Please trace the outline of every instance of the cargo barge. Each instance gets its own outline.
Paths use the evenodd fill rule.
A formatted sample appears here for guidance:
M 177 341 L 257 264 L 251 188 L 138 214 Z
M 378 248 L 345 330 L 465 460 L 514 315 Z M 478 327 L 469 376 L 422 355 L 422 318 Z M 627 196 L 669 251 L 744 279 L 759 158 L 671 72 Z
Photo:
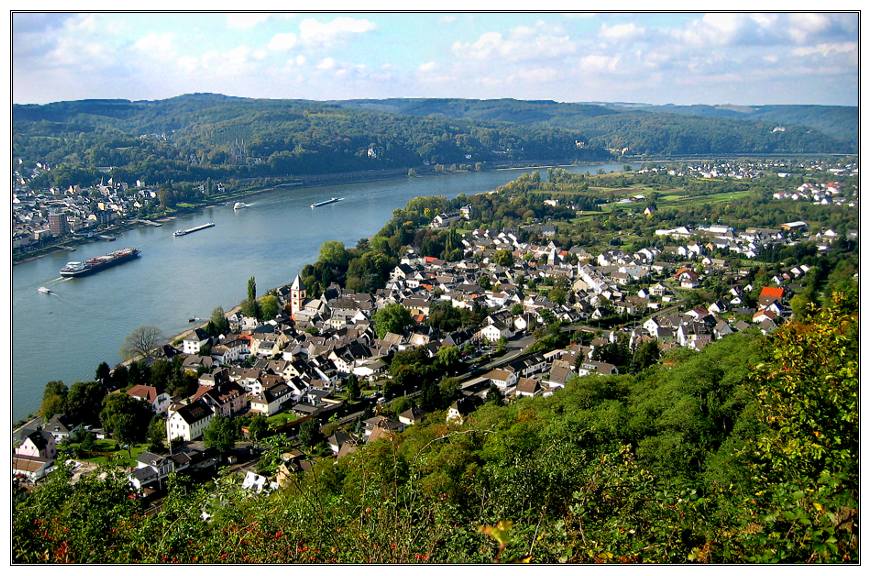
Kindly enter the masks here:
M 173 233 L 173 236 L 178 237 L 185 236 L 185 235 L 215 226 L 215 223 L 208 223 L 191 228 L 184 230 L 178 230 Z
M 60 271 L 61 277 L 78 277 L 85 276 L 136 258 L 140 255 L 140 250 L 133 248 L 124 248 L 105 255 L 89 259 L 84 262 L 68 262 Z

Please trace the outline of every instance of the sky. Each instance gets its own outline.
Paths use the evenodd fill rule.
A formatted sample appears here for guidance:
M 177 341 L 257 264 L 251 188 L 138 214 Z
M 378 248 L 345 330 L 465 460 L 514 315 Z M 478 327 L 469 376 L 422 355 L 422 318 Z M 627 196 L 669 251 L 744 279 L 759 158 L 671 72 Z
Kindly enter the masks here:
M 196 13 L 192 14 L 122 13 L 14 13 L 12 20 L 12 94 L 14 103 L 42 103 L 89 98 L 160 99 L 199 91 L 258 98 L 349 99 L 353 98 L 432 97 L 546 99 L 567 102 L 639 102 L 655 104 L 815 104 L 858 105 L 859 17 L 848 13 L 681 13 L 659 14 L 606 13 L 584 14 L 530 13 L 331 13 Z

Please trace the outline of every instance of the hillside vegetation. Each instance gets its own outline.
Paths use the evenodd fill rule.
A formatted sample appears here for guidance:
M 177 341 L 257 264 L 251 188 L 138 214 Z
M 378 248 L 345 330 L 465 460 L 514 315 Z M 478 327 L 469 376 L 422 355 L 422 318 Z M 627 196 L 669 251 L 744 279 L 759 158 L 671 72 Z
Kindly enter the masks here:
M 146 514 L 138 501 L 131 500 L 122 474 L 92 475 L 71 486 L 62 470 L 31 491 L 13 490 L 12 546 L 14 562 L 528 562 L 858 562 L 858 302 L 835 293 L 829 306 L 785 325 L 771 336 L 734 335 L 709 345 L 700 354 L 681 349 L 634 376 L 576 378 L 553 397 L 520 400 L 506 407 L 488 403 L 459 426 L 445 425 L 443 411 L 393 438 L 376 441 L 335 463 L 327 458 L 271 496 L 251 496 L 239 487 L 239 479 L 229 474 L 212 485 L 175 482 L 159 510 Z
M 40 162 L 67 169 L 42 174 L 34 185 L 92 184 L 100 180 L 100 168 L 112 167 L 116 178 L 132 182 L 139 178 L 151 183 L 258 177 L 279 177 L 454 165 L 476 166 L 529 161 L 583 161 L 607 159 L 614 152 L 649 155 L 772 153 L 846 153 L 856 151 L 857 109 L 833 107 L 760 107 L 753 113 L 726 112 L 710 107 L 622 107 L 617 105 L 563 104 L 547 101 L 429 99 L 358 100 L 333 102 L 236 98 L 212 94 L 195 94 L 157 101 L 91 100 L 13 106 L 13 156 L 29 168 Z M 786 131 L 773 131 L 778 125 L 786 125 Z

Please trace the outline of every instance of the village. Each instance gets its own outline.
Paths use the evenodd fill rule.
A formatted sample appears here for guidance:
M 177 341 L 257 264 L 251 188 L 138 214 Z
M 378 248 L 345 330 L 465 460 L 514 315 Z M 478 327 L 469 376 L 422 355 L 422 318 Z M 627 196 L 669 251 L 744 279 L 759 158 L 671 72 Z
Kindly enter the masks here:
M 811 268 L 804 264 L 790 266 L 767 278 L 750 277 L 748 267 L 730 267 L 731 255 L 751 262 L 763 248 L 813 241 L 824 247 L 838 235 L 812 238 L 804 222 L 786 222 L 779 228 L 736 229 L 719 225 L 688 225 L 655 231 L 667 241 L 663 248 L 649 247 L 630 253 L 615 248 L 593 255 L 580 246 L 557 246 L 544 229 L 536 241 L 522 242 L 513 230 L 474 229 L 461 234 L 463 258 L 454 262 L 422 256 L 409 246 L 383 287 L 372 293 L 352 293 L 333 283 L 318 297 L 310 297 L 300 276 L 274 291 L 281 309 L 274 318 L 259 320 L 237 311 L 227 316 L 228 332 L 215 337 L 201 327 L 159 348 L 156 357 L 182 358 L 182 369 L 198 378 L 196 393 L 178 398 L 151 385 L 137 384 L 119 392 L 141 401 L 164 419 L 168 453 L 141 452 L 129 476 L 132 488 L 140 494 L 153 493 L 174 472 L 214 471 L 222 458 L 202 445 L 203 434 L 214 418 L 267 417 L 271 431 L 296 435 L 305 421 L 317 423 L 334 458 L 341 458 L 367 443 L 396 434 L 427 416 L 419 403 L 421 389 L 392 387 L 391 363 L 397 354 L 413 349 L 432 359 L 451 348 L 460 361 L 445 418 L 448 424 L 459 423 L 485 401 L 512 402 L 522 398 L 557 394 L 573 377 L 618 375 L 620 370 L 607 353 L 622 345 L 630 352 L 655 344 L 656 355 L 678 347 L 699 351 L 715 340 L 752 328 L 769 333 L 791 315 L 790 298 Z M 84 431 L 82 425 L 58 414 L 19 430 L 13 461 L 13 475 L 35 482 L 52 471 L 62 445 Z M 312 466 L 304 446 L 282 453 L 283 463 L 270 478 L 248 468 L 244 485 L 258 491 L 278 487 L 292 473 Z M 481 324 L 446 332 L 433 327 L 430 314 L 446 308 L 481 312 Z M 374 318 L 380 309 L 400 306 L 411 320 L 396 332 L 378 333 Z M 471 205 L 457 211 L 437 214 L 428 226 L 441 230 L 471 218 Z M 714 282 L 729 289 L 715 301 L 701 301 L 694 293 Z M 547 328 L 568 336 L 564 345 L 549 346 Z M 89 432 L 105 438 L 107 432 L 94 428 Z M 257 457 L 248 441 L 249 454 L 255 463 Z

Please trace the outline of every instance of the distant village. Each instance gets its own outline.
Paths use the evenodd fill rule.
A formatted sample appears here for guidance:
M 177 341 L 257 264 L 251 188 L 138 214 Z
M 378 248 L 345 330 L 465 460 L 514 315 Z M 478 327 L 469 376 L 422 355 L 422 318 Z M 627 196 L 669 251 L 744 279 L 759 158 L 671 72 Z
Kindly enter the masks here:
M 215 458 L 196 444 L 214 416 L 291 413 L 296 421 L 338 422 L 328 440 L 335 458 L 341 458 L 363 444 L 393 435 L 421 420 L 424 412 L 413 406 L 393 417 L 382 409 L 386 401 L 377 391 L 366 398 L 371 410 L 346 413 L 343 389 L 352 374 L 368 389 L 387 378 L 391 360 L 395 353 L 416 347 L 432 358 L 445 346 L 459 347 L 470 368 L 445 416 L 448 424 L 461 422 L 496 388 L 505 403 L 524 397 L 556 395 L 572 377 L 618 374 L 617 366 L 598 359 L 597 350 L 624 338 L 633 350 L 645 342 L 656 342 L 662 352 L 677 347 L 698 350 L 725 336 L 753 328 L 767 334 L 791 315 L 790 296 L 811 267 L 798 265 L 783 269 L 761 283 L 750 277 L 747 268 L 732 268 L 728 256 L 753 259 L 766 247 L 814 241 L 822 250 L 839 236 L 831 230 L 811 238 L 805 222 L 784 222 L 781 227 L 737 230 L 727 226 L 690 224 L 655 231 L 667 244 L 629 253 L 616 249 L 593 255 L 580 246 L 557 246 L 552 239 L 543 243 L 521 242 L 512 230 L 479 229 L 462 232 L 463 259 L 455 263 L 421 255 L 408 247 L 383 287 L 372 293 L 351 293 L 333 283 L 317 298 L 311 297 L 299 276 L 276 291 L 282 310 L 275 318 L 262 321 L 236 313 L 228 316 L 230 333 L 213 338 L 201 327 L 159 349 L 161 357 L 182 357 L 183 368 L 198 377 L 198 390 L 191 396 L 173 398 L 151 386 L 138 384 L 123 392 L 148 404 L 155 413 L 165 415 L 166 439 L 184 443 L 170 454 L 141 453 L 129 477 L 132 486 L 141 491 L 160 485 L 170 473 L 214 465 Z M 13 457 L 13 474 L 35 481 L 52 471 L 58 447 L 81 430 L 81 425 L 57 414 L 38 425 L 20 431 Z M 426 323 L 435 302 L 450 303 L 451 307 L 488 310 L 484 320 L 478 327 L 441 334 Z M 531 351 L 537 330 L 554 321 L 592 336 L 563 347 Z M 377 310 L 395 303 L 408 310 L 415 323 L 408 331 L 377 336 L 372 322 Z M 245 486 L 257 491 L 281 484 L 288 474 L 311 466 L 301 451 L 288 452 L 279 475 L 271 479 L 248 470 Z M 62 192 L 59 199 L 18 200 L 17 217 L 38 212 L 37 206 L 76 206 L 77 193 Z M 687 305 L 687 295 L 704 286 L 710 278 L 730 287 L 720 300 Z M 435 216 L 429 226 L 442 229 L 472 216 L 469 207 Z M 102 212 L 115 213 L 124 189 L 107 183 Z M 566 287 L 566 298 L 549 299 L 547 289 L 556 284 Z M 544 289 L 526 288 L 529 279 L 548 285 Z M 617 320 L 602 329 L 595 322 L 608 318 Z M 88 220 L 92 214 L 72 212 L 73 217 Z M 510 265 L 497 256 L 511 253 Z
M 160 205 L 158 189 L 140 180 L 131 183 L 115 181 L 110 174 L 93 186 L 73 185 L 63 188 L 32 189 L 29 184 L 31 179 L 53 169 L 48 165 L 38 161 L 35 168 L 25 173 L 16 170 L 13 176 L 12 203 L 12 244 L 13 252 L 22 254 L 73 239 L 112 240 L 112 236 L 105 233 L 114 227 L 136 220 L 140 215 L 155 211 Z M 215 192 L 224 192 L 224 184 L 216 183 Z

